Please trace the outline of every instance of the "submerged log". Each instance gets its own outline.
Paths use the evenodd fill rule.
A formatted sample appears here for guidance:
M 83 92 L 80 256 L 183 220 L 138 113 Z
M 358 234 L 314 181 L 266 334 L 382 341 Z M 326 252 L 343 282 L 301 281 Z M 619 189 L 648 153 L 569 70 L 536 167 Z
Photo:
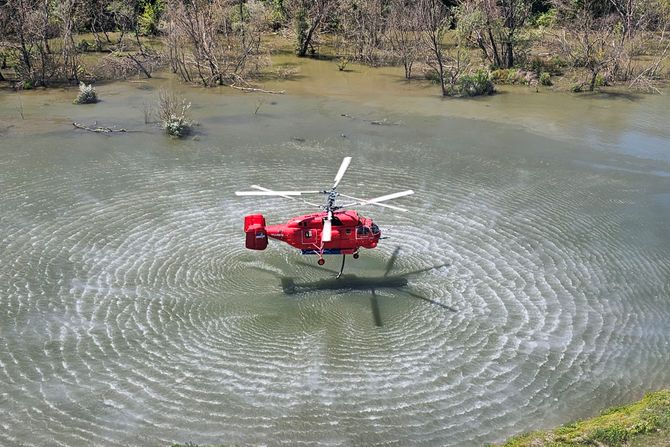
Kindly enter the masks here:
M 284 94 L 285 92 L 284 90 L 278 91 L 268 90 L 257 88 L 245 87 L 237 86 L 231 83 L 230 87 L 236 89 L 246 92 L 257 92 L 271 94 Z
M 121 129 L 117 129 L 106 127 L 95 127 L 93 128 L 74 122 L 72 123 L 74 127 L 92 132 L 101 133 L 123 132 L 127 132 L 127 130 L 122 128 Z

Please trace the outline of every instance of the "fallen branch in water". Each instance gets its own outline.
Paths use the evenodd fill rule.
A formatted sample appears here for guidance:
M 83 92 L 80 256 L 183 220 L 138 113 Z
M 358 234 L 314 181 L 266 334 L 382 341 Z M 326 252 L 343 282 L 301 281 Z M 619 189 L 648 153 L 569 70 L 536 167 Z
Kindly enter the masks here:
M 74 122 L 72 123 L 74 127 L 92 132 L 101 133 L 123 132 L 127 132 L 127 130 L 122 128 L 120 129 L 115 129 L 107 127 L 97 127 L 93 128 Z
M 231 83 L 230 87 L 236 89 L 246 92 L 257 92 L 271 94 L 284 94 L 285 92 L 284 90 L 278 91 L 267 90 L 258 88 L 245 87 L 237 86 Z
M 142 64 L 139 60 L 132 55 L 127 53 L 126 57 L 127 57 L 133 61 L 138 67 L 147 77 L 148 78 L 152 78 L 151 74 L 149 72 Z
M 345 113 L 341 113 L 340 116 L 349 118 L 353 120 L 357 120 L 359 119 L 363 121 L 368 122 L 372 125 L 385 126 L 395 126 L 400 125 L 403 123 L 401 122 L 394 122 L 390 121 L 386 118 L 379 120 L 360 119 Z
M 381 126 L 385 125 L 389 126 L 390 125 L 396 126 L 394 125 L 399 125 L 402 123 L 398 122 L 390 122 L 385 118 L 381 120 L 373 120 L 369 121 L 371 125 L 377 125 Z

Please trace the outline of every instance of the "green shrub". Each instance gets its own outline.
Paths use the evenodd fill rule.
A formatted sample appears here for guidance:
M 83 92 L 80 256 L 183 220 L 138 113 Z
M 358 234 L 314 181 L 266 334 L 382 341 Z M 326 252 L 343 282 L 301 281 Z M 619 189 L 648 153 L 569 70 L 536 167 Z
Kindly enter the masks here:
M 519 69 L 512 68 L 508 69 L 497 69 L 491 72 L 490 78 L 493 83 L 500 84 L 507 84 L 511 85 L 518 84 L 524 84 L 525 82 L 523 76 L 520 75 Z
M 145 3 L 143 12 L 138 19 L 139 29 L 141 34 L 146 36 L 149 35 L 154 35 L 158 34 L 160 19 L 165 8 L 164 0 L 156 0 L 153 4 L 148 1 Z
M 614 407 L 604 411 L 597 417 L 568 424 L 552 431 L 536 432 L 517 436 L 506 443 L 504 447 L 534 447 L 538 446 L 555 447 L 599 446 L 616 447 L 622 447 L 626 445 L 645 446 L 666 446 L 670 427 L 670 390 L 664 390 L 648 394 L 640 401 L 624 406 Z
M 469 97 L 485 95 L 491 95 L 495 90 L 488 71 L 481 69 L 469 75 L 462 75 L 457 82 L 457 91 L 459 96 L 469 96 Z
M 553 75 L 562 75 L 565 68 L 569 65 L 567 61 L 559 56 L 553 56 L 548 59 L 535 58 L 538 62 L 534 65 L 531 66 L 531 68 L 535 69 L 538 75 L 542 72 L 547 72 Z
M 535 26 L 542 28 L 546 28 L 550 27 L 555 23 L 557 14 L 557 10 L 554 8 L 550 8 L 547 12 L 539 14 L 534 20 Z
M 555 66 L 561 68 L 567 67 L 569 65 L 568 61 L 557 55 L 555 55 L 551 57 L 550 62 Z
M 432 83 L 439 84 L 440 82 L 440 76 L 437 70 L 431 69 L 424 71 L 424 78 L 427 80 L 431 81 Z
M 625 428 L 618 425 L 608 427 L 598 428 L 588 437 L 590 441 L 597 443 L 602 443 L 610 447 L 615 447 L 620 446 L 627 442 L 629 438 L 629 432 Z
M 77 45 L 76 47 L 79 52 L 86 52 L 90 50 L 91 49 L 91 45 L 86 39 L 82 39 Z
M 91 83 L 87 86 L 84 82 L 81 82 L 79 88 L 79 92 L 77 96 L 73 102 L 75 104 L 89 104 L 98 102 L 97 94 Z
M 546 72 L 542 72 L 540 75 L 539 80 L 541 85 L 546 86 L 552 86 L 553 84 L 550 74 Z
M 533 57 L 530 62 L 530 70 L 533 71 L 538 77 L 541 73 L 541 72 L 545 70 L 546 63 L 545 62 L 542 58 L 538 57 Z
M 287 19 L 283 6 L 281 4 L 281 0 L 275 0 L 269 17 L 269 25 L 272 30 L 276 32 L 280 30 Z

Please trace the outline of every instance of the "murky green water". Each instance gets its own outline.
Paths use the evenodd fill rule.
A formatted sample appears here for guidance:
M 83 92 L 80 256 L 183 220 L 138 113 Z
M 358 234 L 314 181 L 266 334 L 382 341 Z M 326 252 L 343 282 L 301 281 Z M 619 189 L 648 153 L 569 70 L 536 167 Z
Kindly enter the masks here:
M 175 441 L 208 444 L 434 445 L 473 446 L 501 440 L 512 434 L 595 414 L 603 407 L 640 397 L 645 391 L 670 386 L 667 362 L 670 340 L 670 130 L 667 125 L 668 97 L 586 97 L 517 91 L 475 101 L 441 100 L 433 87 L 403 84 L 394 69 L 337 71 L 333 62 L 305 61 L 294 81 L 268 83 L 266 87 L 287 89 L 287 95 L 247 95 L 232 91 L 179 88 L 193 104 L 197 138 L 170 141 L 153 125 L 144 125 L 143 104 L 153 102 L 162 81 L 117 83 L 97 88 L 103 101 L 93 106 L 71 106 L 74 91 L 0 95 L 0 445 L 165 445 Z M 243 249 L 242 216 L 261 211 L 271 224 L 311 210 L 289 200 L 234 197 L 233 192 L 253 184 L 285 188 L 328 187 L 344 155 L 354 156 L 340 190 L 367 198 L 411 187 L 417 194 L 397 201 L 409 214 L 381 208 L 359 209 L 376 221 L 390 238 L 347 266 L 357 279 L 344 279 L 342 290 L 298 288 L 296 294 L 285 294 L 281 282 L 323 284 L 333 273 L 315 268 L 315 260 L 276 242 L 261 254 Z M 397 247 L 401 250 L 390 271 L 407 279 L 407 286 L 365 290 L 365 278 L 382 278 Z M 99 135 L 72 128 L 71 121 L 137 130 L 125 134 Z M 340 260 L 331 257 L 326 267 L 337 268 Z

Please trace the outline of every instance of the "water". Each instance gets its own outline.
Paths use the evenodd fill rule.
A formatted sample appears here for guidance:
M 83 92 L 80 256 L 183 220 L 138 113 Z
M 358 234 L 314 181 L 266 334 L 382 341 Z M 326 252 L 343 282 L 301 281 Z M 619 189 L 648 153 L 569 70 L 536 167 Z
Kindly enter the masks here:
M 71 106 L 72 90 L 0 95 L 0 388 L 0 445 L 165 445 L 176 441 L 206 444 L 411 445 L 474 446 L 597 413 L 604 407 L 638 398 L 646 391 L 670 386 L 667 354 L 670 349 L 670 131 L 667 126 L 668 97 L 586 97 L 517 91 L 475 101 L 441 100 L 433 87 L 402 84 L 393 69 L 337 71 L 333 62 L 304 61 L 300 80 L 269 83 L 268 88 L 286 88 L 288 95 L 263 96 L 177 86 L 192 102 L 197 138 L 169 141 L 154 125 L 144 125 L 143 104 L 153 101 L 163 80 L 111 84 L 97 88 L 104 102 L 91 106 Z M 373 219 L 390 238 L 346 266 L 357 278 L 337 291 L 323 285 L 334 275 L 275 240 L 264 253 L 243 249 L 242 216 L 259 211 L 273 224 L 310 210 L 296 201 L 235 197 L 232 192 L 256 183 L 272 188 L 328 187 L 345 155 L 354 157 L 340 190 L 367 198 L 411 187 L 417 194 L 394 202 L 411 210 L 407 213 L 372 207 L 358 210 Z M 127 134 L 99 135 L 72 128 L 71 121 L 138 130 Z M 377 282 L 391 266 L 390 275 L 408 279 L 406 285 L 365 291 L 365 281 Z M 288 295 L 281 286 L 288 281 L 317 285 Z M 339 268 L 339 257 L 330 257 L 325 267 Z

